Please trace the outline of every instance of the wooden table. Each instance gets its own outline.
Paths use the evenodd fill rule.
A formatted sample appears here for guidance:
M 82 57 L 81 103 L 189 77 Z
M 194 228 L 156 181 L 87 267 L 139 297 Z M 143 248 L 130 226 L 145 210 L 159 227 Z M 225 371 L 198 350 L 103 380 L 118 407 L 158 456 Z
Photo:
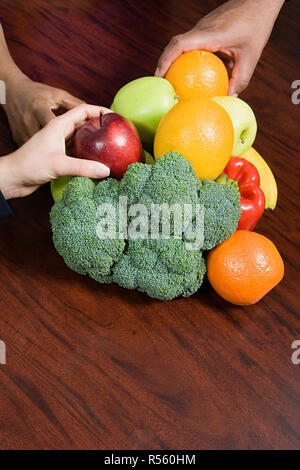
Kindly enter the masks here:
M 194 297 L 166 302 L 155 301 L 140 293 L 98 284 L 69 270 L 53 248 L 48 215 L 52 202 L 48 185 L 30 197 L 11 201 L 14 217 L 0 223 L 0 338 L 7 346 L 7 364 L 0 367 L 0 449 L 193 449 L 300 448 L 300 366 L 292 363 L 292 342 L 300 337 L 299 302 L 297 295 L 299 263 L 297 220 L 299 204 L 297 165 L 299 146 L 299 107 L 291 103 L 292 81 L 300 79 L 298 62 L 300 2 L 292 1 L 284 7 L 251 84 L 242 97 L 254 108 L 260 128 L 255 146 L 272 166 L 279 186 L 279 200 L 275 213 L 267 213 L 256 229 L 275 242 L 285 261 L 286 273 L 283 282 L 257 305 L 245 309 L 231 305 L 220 299 L 207 284 Z M 192 27 L 198 18 L 223 2 L 194 0 L 144 1 L 90 0 L 54 1 L 38 0 L 1 0 L 0 14 L 11 51 L 17 63 L 31 78 L 62 88 L 89 102 L 109 106 L 116 91 L 130 79 L 153 74 L 160 53 L 170 37 Z M 15 149 L 3 112 L 0 121 L 0 149 L 2 156 Z

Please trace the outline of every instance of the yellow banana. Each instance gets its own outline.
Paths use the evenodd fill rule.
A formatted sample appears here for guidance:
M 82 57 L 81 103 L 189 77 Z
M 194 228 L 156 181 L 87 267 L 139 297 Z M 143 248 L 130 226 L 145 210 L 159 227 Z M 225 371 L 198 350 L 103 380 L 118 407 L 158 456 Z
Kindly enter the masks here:
M 276 181 L 274 176 L 270 168 L 266 162 L 260 154 L 251 146 L 248 151 L 244 153 L 241 157 L 247 160 L 253 164 L 257 169 L 259 173 L 260 177 L 260 186 L 263 191 L 265 195 L 266 202 L 265 209 L 268 210 L 274 210 L 276 206 L 278 193 Z

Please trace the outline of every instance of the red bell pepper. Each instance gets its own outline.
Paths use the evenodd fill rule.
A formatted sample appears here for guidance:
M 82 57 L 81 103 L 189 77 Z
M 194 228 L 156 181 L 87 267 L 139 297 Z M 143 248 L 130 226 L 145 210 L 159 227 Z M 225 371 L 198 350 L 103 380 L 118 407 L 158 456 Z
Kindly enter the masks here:
M 258 221 L 264 213 L 265 207 L 265 196 L 260 187 L 260 176 L 255 166 L 245 159 L 236 157 L 231 157 L 223 172 L 227 176 L 238 183 L 241 199 L 241 216 L 238 225 L 238 229 L 243 230 L 253 230 Z

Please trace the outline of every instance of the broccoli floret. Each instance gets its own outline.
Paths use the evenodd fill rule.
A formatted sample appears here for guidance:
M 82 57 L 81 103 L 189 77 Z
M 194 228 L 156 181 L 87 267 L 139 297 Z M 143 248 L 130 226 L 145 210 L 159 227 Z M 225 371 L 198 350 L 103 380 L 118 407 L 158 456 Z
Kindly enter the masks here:
M 203 250 L 209 250 L 228 238 L 236 231 L 239 219 L 241 215 L 240 199 L 240 195 L 237 183 L 229 179 L 225 185 L 211 180 L 206 179 L 202 181 L 202 186 L 199 195 L 199 202 L 204 205 L 204 241 Z
M 132 204 L 137 203 L 145 204 L 148 208 L 152 204 L 167 204 L 171 206 L 176 203 L 182 204 L 194 204 L 198 203 L 198 192 L 201 186 L 201 182 L 196 175 L 190 162 L 185 159 L 179 152 L 170 152 L 158 159 L 155 165 L 147 165 L 140 163 L 135 163 L 130 165 L 120 184 L 120 194 L 126 194 L 128 197 L 128 202 Z
M 63 257 L 66 264 L 72 269 L 81 274 L 88 274 L 100 282 L 109 282 L 110 280 L 112 266 L 120 259 L 125 247 L 125 241 L 117 239 L 110 240 L 110 239 L 101 240 L 97 235 L 96 230 L 97 221 L 96 214 L 100 194 L 106 202 L 111 202 L 114 197 L 117 204 L 118 198 L 118 191 L 116 191 L 116 185 L 117 181 L 112 179 L 102 182 L 100 187 L 95 185 L 89 178 L 76 177 L 69 182 L 64 192 L 61 200 L 55 203 L 51 210 L 50 219 L 52 226 L 54 245 L 59 254 Z
M 148 294 L 149 296 L 163 300 L 170 300 L 179 296 L 189 296 L 196 292 L 201 286 L 206 269 L 205 263 L 201 250 L 187 250 L 184 241 L 179 239 L 157 240 L 148 240 L 143 240 L 129 241 L 126 252 L 114 269 L 113 280 L 123 287 L 133 289 L 137 289 Z
M 54 245 L 69 267 L 79 273 L 88 275 L 102 283 L 115 282 L 124 287 L 131 289 L 137 289 L 155 298 L 167 300 L 180 296 L 188 296 L 199 290 L 205 273 L 205 262 L 201 250 L 211 248 L 228 237 L 235 231 L 240 214 L 239 193 L 236 187 L 222 185 L 209 180 L 199 181 L 191 165 L 180 153 L 170 152 L 158 159 L 154 165 L 135 163 L 130 165 L 121 182 L 111 178 L 96 184 L 88 178 L 74 178 L 68 183 L 61 200 L 54 204 L 50 218 L 52 226 Z M 170 212 L 170 238 L 165 238 L 160 234 L 155 240 L 149 236 L 151 228 L 151 207 L 162 204 L 183 208 L 188 203 L 192 209 L 192 227 L 196 228 L 195 217 L 196 206 L 204 204 L 204 248 L 192 249 L 188 248 L 185 232 L 180 236 L 175 232 L 174 213 Z M 100 216 L 97 210 L 102 203 L 109 203 L 115 210 L 115 218 L 118 228 L 119 196 L 127 197 L 128 207 L 134 204 L 141 204 L 146 207 L 149 215 L 146 237 L 121 239 L 116 232 L 115 237 L 101 239 L 96 229 Z M 132 218 L 127 214 L 126 223 L 130 225 Z M 163 218 L 159 214 L 159 226 L 161 230 Z

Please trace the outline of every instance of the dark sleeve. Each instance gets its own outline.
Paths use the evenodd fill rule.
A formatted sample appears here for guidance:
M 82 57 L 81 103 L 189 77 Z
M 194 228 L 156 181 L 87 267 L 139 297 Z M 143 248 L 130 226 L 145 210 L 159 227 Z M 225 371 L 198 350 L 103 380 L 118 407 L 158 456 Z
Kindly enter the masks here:
M 12 212 L 8 203 L 5 199 L 1 191 L 0 192 L 0 219 L 2 219 L 8 217 L 12 215 Z

